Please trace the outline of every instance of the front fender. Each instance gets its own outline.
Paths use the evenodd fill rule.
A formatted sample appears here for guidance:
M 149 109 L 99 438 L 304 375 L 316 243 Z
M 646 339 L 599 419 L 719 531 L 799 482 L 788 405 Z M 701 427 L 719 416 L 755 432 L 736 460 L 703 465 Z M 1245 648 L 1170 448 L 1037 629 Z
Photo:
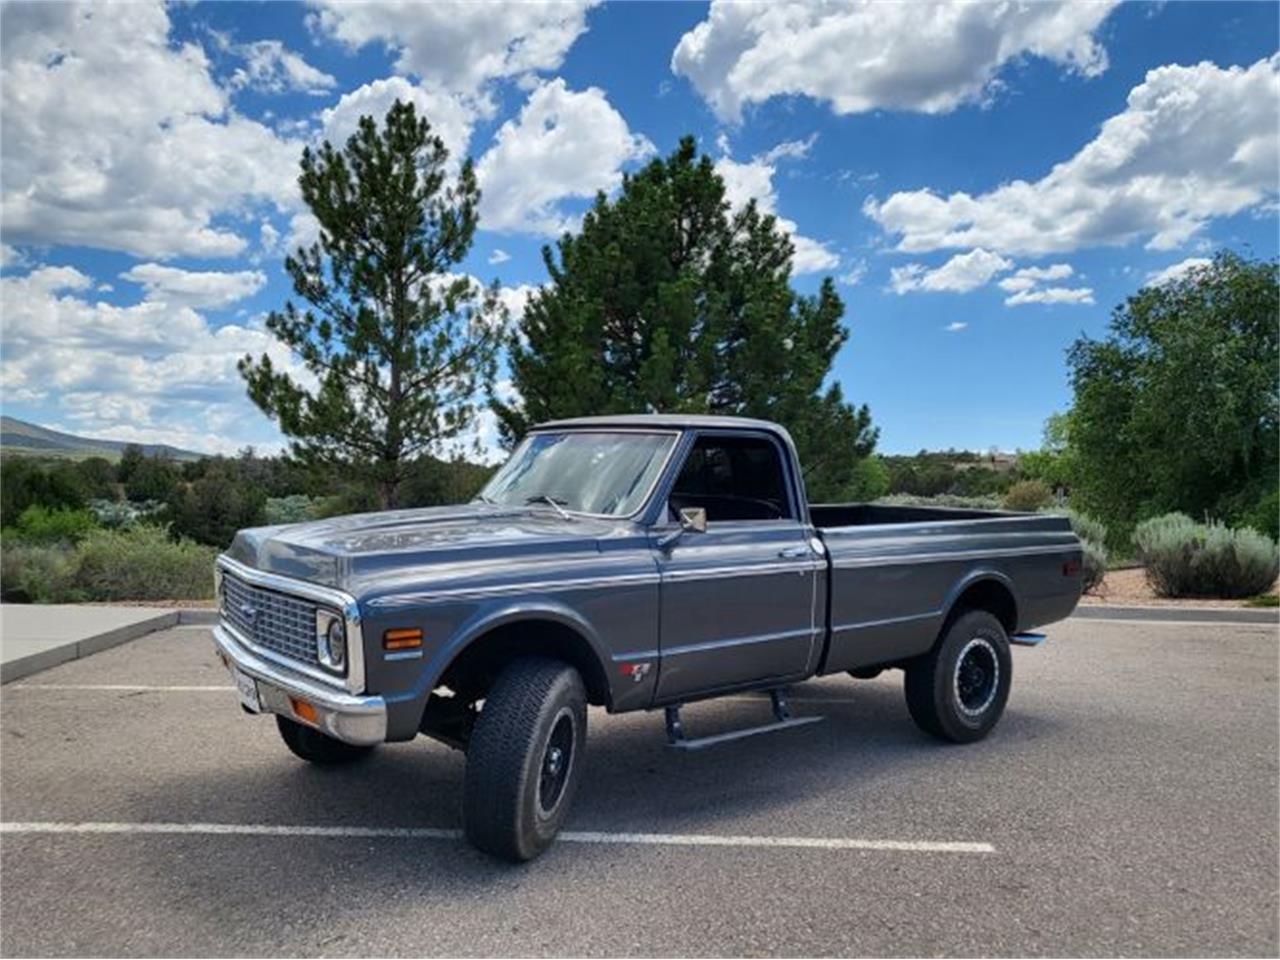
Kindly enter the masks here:
M 534 600 L 514 599 L 492 608 L 484 608 L 462 623 L 451 638 L 434 653 L 423 669 L 423 682 L 428 692 L 436 686 L 447 668 L 462 651 L 478 638 L 496 629 L 513 623 L 538 620 L 555 622 L 572 630 L 588 643 L 597 662 L 604 669 L 609 660 L 603 643 L 594 627 L 578 612 L 562 602 L 550 599 Z

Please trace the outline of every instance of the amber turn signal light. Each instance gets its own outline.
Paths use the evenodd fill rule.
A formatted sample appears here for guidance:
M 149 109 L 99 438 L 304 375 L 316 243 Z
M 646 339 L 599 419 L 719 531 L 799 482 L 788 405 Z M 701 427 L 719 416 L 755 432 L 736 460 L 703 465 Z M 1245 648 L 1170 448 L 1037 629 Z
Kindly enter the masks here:
M 385 650 L 401 650 L 421 647 L 423 640 L 423 630 L 416 628 L 387 629 L 383 636 L 383 645 Z
M 310 703 L 306 701 L 291 697 L 289 700 L 290 706 L 294 714 L 299 718 L 311 724 L 318 724 L 318 715 L 315 707 Z

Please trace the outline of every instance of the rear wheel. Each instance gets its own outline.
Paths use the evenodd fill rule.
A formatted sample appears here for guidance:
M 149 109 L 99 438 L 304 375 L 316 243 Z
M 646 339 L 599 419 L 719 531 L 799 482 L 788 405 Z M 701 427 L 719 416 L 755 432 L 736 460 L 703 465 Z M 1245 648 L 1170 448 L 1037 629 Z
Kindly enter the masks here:
M 487 695 L 468 744 L 464 791 L 464 822 L 467 839 L 482 851 L 512 861 L 530 860 L 548 848 L 565 821 L 580 779 L 586 730 L 586 693 L 578 671 L 560 661 L 532 658 L 515 661 L 502 672 Z
M 277 726 L 281 737 L 290 751 L 303 760 L 320 765 L 337 765 L 351 762 L 365 757 L 373 750 L 374 746 L 353 745 L 328 736 L 324 733 L 280 715 L 276 715 Z
M 906 670 L 905 691 L 908 708 L 913 719 L 920 728 L 938 738 L 954 742 L 973 742 L 986 736 L 1002 716 L 1010 690 L 1012 664 L 1006 632 L 1000 621 L 988 611 L 967 611 L 952 622 L 941 641 L 933 651 L 909 664 Z

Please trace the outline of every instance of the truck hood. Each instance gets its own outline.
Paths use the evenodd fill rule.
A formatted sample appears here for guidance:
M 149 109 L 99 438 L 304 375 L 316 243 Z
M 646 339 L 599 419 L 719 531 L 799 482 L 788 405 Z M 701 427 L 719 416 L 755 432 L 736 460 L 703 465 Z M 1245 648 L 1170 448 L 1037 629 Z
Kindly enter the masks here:
M 547 558 L 558 553 L 575 554 L 598 551 L 598 540 L 636 529 L 629 522 L 572 515 L 565 519 L 550 507 L 534 506 L 523 508 L 476 503 L 462 505 L 358 514 L 305 523 L 240 530 L 227 554 L 233 559 L 257 569 L 359 593 L 361 585 L 379 577 L 384 584 L 388 577 L 399 579 L 411 571 L 447 567 L 459 574 L 466 568 Z

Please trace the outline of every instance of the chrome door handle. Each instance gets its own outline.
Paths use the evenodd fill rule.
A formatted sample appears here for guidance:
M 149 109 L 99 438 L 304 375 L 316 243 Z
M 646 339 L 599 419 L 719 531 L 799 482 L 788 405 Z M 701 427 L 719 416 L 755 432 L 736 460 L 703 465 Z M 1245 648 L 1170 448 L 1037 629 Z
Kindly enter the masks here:
M 808 546 L 801 546 L 803 547 L 788 548 L 778 551 L 777 557 L 785 559 L 803 559 L 811 557 L 812 553 Z

